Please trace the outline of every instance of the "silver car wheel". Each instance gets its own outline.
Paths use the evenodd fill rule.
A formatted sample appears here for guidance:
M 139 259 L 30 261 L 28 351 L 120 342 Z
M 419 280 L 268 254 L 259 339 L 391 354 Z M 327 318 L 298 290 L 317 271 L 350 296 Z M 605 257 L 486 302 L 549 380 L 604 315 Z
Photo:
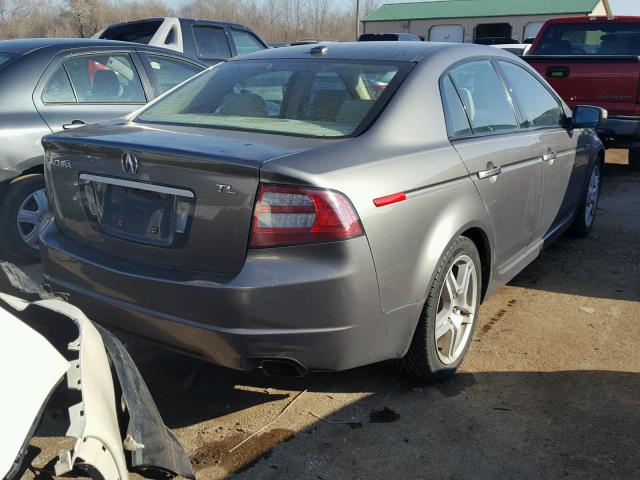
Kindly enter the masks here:
M 24 200 L 19 207 L 17 217 L 17 224 L 18 232 L 22 240 L 31 248 L 35 250 L 39 249 L 38 239 L 39 227 L 43 217 L 47 210 L 48 206 L 48 201 L 44 189 L 40 189 L 33 192 L 28 196 Z
M 591 226 L 594 220 L 598 202 L 601 177 L 600 172 L 600 166 L 596 164 L 593 168 L 586 195 L 585 216 L 585 224 L 588 228 Z
M 453 263 L 447 273 L 438 303 L 435 322 L 435 338 L 438 356 L 440 361 L 447 365 L 455 363 L 464 351 L 472 330 L 478 299 L 478 282 L 475 265 L 472 259 L 466 255 L 461 255 Z

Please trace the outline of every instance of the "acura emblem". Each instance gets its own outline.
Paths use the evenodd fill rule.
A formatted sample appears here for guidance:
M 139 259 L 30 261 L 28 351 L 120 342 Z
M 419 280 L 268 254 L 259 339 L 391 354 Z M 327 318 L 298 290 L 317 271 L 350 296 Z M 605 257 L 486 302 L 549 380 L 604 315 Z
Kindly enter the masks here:
M 135 155 L 129 152 L 124 152 L 121 157 L 121 163 L 122 169 L 125 173 L 133 175 L 137 175 L 139 168 L 138 160 Z

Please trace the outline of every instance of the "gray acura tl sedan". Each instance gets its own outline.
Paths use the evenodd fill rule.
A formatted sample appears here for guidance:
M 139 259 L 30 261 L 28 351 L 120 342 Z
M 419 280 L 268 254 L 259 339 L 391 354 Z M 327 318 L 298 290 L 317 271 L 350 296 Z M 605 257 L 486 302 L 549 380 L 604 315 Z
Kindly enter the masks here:
M 593 130 L 604 120 L 607 111 L 587 106 L 571 110 L 535 71 L 511 54 L 493 48 L 473 45 L 382 42 L 327 44 L 270 50 L 227 61 L 197 76 L 126 119 L 44 137 L 45 165 L 52 206 L 40 234 L 46 281 L 95 319 L 152 339 L 189 354 L 236 369 L 300 374 L 306 371 L 335 371 L 390 359 L 411 374 L 439 381 L 454 373 L 469 348 L 481 301 L 533 261 L 544 246 L 568 228 L 576 235 L 587 235 L 595 219 L 605 149 Z

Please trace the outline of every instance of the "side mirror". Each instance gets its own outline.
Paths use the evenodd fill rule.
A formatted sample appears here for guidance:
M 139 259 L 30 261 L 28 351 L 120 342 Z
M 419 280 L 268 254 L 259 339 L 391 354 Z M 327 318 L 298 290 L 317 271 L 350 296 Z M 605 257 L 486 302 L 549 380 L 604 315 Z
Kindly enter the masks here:
M 602 127 L 608 118 L 608 114 L 607 110 L 599 107 L 591 106 L 584 106 L 576 106 L 573 111 L 572 124 L 574 128 L 597 128 Z

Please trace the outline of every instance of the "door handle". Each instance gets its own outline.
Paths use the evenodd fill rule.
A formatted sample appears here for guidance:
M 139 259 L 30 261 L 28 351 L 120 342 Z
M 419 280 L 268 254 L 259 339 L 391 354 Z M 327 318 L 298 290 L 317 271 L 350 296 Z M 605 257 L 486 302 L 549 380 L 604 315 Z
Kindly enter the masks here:
M 500 174 L 502 170 L 500 166 L 496 166 L 491 162 L 490 161 L 487 165 L 487 170 L 481 171 L 478 172 L 477 175 L 479 179 L 484 179 L 492 177 L 494 177 Z
M 63 124 L 62 126 L 64 130 L 67 130 L 76 128 L 81 127 L 85 125 L 85 122 L 81 120 L 72 120 L 72 122 L 68 124 Z
M 553 153 L 546 154 L 542 157 L 544 162 L 548 162 L 551 165 L 553 165 L 554 161 L 557 157 L 557 155 L 555 152 L 551 152 Z

